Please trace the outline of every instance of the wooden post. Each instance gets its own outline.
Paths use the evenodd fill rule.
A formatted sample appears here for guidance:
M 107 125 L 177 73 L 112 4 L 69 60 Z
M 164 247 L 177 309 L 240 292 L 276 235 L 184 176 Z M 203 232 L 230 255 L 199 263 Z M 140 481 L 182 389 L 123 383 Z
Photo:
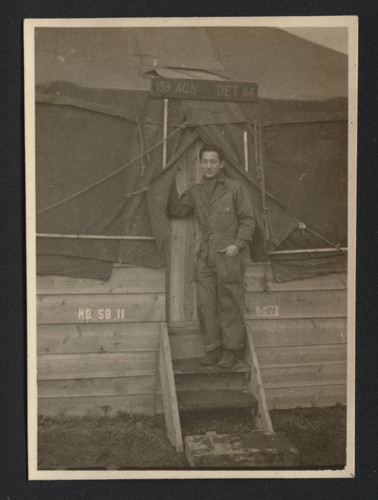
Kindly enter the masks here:
M 245 170 L 248 174 L 249 169 L 248 164 L 248 138 L 247 131 L 246 129 L 243 133 L 243 137 L 244 153 Z
M 164 99 L 164 103 L 163 122 L 163 163 L 162 167 L 164 171 L 167 161 L 167 142 L 168 122 L 168 99 Z

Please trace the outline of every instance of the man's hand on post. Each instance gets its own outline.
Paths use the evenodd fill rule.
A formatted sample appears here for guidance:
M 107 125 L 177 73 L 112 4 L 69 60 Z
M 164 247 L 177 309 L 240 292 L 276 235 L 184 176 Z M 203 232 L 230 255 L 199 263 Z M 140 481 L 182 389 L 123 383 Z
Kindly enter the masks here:
M 231 257 L 231 258 L 235 257 L 239 254 L 240 248 L 236 245 L 234 245 L 232 244 L 219 251 L 219 252 L 224 253 L 225 253 L 226 257 Z

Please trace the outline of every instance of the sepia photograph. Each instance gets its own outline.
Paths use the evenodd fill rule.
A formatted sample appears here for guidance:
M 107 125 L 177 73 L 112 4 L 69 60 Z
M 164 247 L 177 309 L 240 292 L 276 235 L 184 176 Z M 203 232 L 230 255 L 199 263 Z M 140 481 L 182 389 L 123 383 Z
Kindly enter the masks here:
M 258 478 L 354 477 L 355 276 L 357 92 L 357 18 L 352 16 L 241 18 L 28 19 L 24 22 L 27 275 L 28 447 L 29 479 Z

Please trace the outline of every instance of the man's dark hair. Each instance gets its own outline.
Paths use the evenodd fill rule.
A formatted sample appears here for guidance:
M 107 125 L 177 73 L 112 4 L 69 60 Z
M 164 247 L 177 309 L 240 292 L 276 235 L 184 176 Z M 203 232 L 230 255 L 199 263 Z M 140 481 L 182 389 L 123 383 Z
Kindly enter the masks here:
M 201 160 L 203 153 L 208 152 L 216 152 L 218 155 L 220 161 L 223 161 L 224 159 L 224 154 L 222 148 L 218 147 L 220 146 L 214 145 L 204 144 L 201 148 L 199 154 L 199 159 Z

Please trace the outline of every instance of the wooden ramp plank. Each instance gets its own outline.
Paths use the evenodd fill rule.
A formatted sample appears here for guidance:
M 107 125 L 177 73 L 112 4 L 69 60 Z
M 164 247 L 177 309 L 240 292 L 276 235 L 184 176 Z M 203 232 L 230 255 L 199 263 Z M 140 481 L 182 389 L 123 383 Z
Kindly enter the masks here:
M 248 324 L 246 324 L 246 340 L 245 359 L 251 368 L 251 376 L 247 384 L 248 389 L 257 399 L 258 405 L 258 409 L 255 421 L 257 428 L 267 434 L 274 432 L 270 416 L 264 388 L 262 376 L 261 377 L 259 362 L 254 344 L 252 333 Z
M 249 408 L 257 410 L 257 401 L 251 393 L 244 391 L 222 390 L 214 390 L 212 391 L 187 391 L 178 393 L 178 402 L 180 411 L 181 410 L 212 409 L 231 408 Z
M 178 452 L 183 451 L 183 444 L 180 421 L 179 417 L 175 384 L 174 376 L 172 366 L 172 362 L 167 327 L 165 323 L 162 323 L 161 328 L 159 360 L 159 376 L 162 392 L 165 418 L 168 436 L 169 440 L 175 447 Z

